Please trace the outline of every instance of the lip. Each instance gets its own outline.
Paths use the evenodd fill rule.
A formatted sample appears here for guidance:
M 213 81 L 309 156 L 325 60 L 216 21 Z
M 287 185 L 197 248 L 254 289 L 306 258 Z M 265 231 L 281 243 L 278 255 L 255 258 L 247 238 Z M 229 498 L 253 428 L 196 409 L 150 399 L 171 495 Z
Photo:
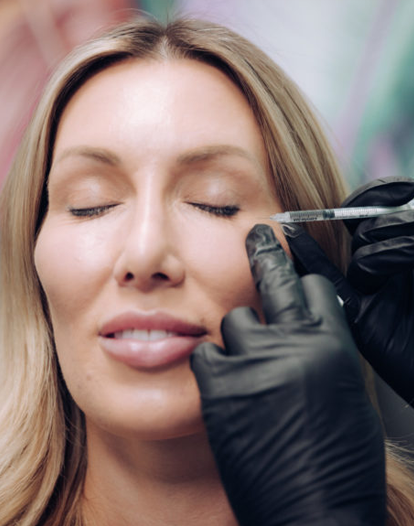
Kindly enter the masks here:
M 105 353 L 115 360 L 134 368 L 149 369 L 168 365 L 188 358 L 193 350 L 204 338 L 207 332 L 205 327 L 175 317 L 161 311 L 146 313 L 129 311 L 116 316 L 103 323 L 99 331 L 99 338 L 101 347 Z M 165 331 L 173 334 L 164 338 L 153 341 L 138 340 L 133 338 L 119 339 L 114 337 L 115 333 L 133 329 L 144 330 Z

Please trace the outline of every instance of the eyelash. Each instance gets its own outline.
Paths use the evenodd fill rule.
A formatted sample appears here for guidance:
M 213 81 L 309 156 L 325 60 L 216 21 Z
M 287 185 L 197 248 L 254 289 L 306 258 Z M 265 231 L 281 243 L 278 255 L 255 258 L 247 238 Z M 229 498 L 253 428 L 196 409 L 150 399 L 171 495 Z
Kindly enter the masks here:
M 193 206 L 207 213 L 214 215 L 218 217 L 229 218 L 235 216 L 240 210 L 238 206 L 227 205 L 225 206 L 219 207 L 201 203 L 188 203 Z M 71 214 L 76 217 L 86 218 L 90 218 L 100 216 L 107 212 L 110 209 L 116 206 L 115 204 L 111 205 L 107 205 L 94 207 L 80 208 L 68 208 Z
M 114 203 L 110 205 L 98 206 L 94 207 L 80 208 L 69 208 L 70 213 L 74 216 L 77 217 L 89 218 L 103 215 L 105 213 L 110 209 L 116 206 Z
M 188 203 L 195 207 L 210 214 L 220 217 L 229 218 L 234 216 L 238 213 L 240 209 L 238 206 L 234 206 L 230 205 L 219 207 L 201 203 Z

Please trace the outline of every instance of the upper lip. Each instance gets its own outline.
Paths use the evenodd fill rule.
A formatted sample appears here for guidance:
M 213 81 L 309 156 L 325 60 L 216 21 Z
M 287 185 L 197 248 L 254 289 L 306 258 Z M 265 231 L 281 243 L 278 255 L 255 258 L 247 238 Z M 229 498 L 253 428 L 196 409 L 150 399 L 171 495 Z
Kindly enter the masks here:
M 184 320 L 175 317 L 166 312 L 159 311 L 151 312 L 144 312 L 128 311 L 117 315 L 106 321 L 101 326 L 99 332 L 99 336 L 111 337 L 114 333 L 132 329 L 143 330 L 162 330 L 179 334 L 180 335 L 197 337 L 207 334 L 206 328 L 200 325 Z

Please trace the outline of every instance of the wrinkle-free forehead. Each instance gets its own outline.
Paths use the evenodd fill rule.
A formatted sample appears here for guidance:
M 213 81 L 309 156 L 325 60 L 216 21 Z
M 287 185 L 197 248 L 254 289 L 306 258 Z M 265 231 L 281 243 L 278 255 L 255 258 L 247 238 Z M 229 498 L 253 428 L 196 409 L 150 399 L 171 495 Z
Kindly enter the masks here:
M 224 73 L 213 67 L 197 61 L 186 59 L 165 61 L 143 60 L 133 59 L 114 65 L 91 78 L 76 92 L 65 108 L 58 129 L 55 145 L 54 160 L 64 155 L 64 150 L 75 150 L 80 148 L 125 147 L 138 148 L 156 159 L 161 149 L 165 152 L 174 149 L 174 153 L 183 161 L 190 158 L 188 153 L 208 144 L 215 148 L 214 155 L 225 153 L 223 147 L 235 154 L 236 149 L 262 167 L 267 167 L 267 158 L 261 133 L 253 112 L 241 91 Z M 111 134 L 111 144 L 108 143 L 109 130 Z M 205 151 L 202 155 L 210 155 L 213 153 Z

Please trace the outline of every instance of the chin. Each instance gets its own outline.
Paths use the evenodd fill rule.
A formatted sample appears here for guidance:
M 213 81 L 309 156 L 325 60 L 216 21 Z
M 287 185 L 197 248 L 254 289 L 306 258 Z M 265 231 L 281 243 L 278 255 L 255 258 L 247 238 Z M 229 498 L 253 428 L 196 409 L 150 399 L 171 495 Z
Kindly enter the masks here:
M 144 399 L 139 403 L 119 404 L 93 410 L 89 407 L 85 412 L 87 431 L 96 434 L 108 435 L 114 438 L 149 441 L 154 440 L 167 440 L 194 435 L 205 434 L 205 429 L 202 417 L 200 403 L 198 398 L 191 397 L 193 401 L 187 400 L 186 404 L 168 403 L 164 400 L 158 404 L 152 403 L 145 404 Z

